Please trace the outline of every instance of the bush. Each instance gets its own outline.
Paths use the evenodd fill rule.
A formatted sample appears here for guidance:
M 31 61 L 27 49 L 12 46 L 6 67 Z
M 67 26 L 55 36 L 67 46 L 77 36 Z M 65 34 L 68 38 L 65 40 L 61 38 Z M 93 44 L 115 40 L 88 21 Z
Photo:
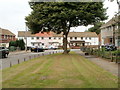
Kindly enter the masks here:
M 17 42 L 15 41 L 10 41 L 9 43 L 9 47 L 13 46 L 16 47 L 17 47 Z
M 23 40 L 24 39 L 22 39 L 18 40 L 9 42 L 9 47 L 13 46 L 15 47 L 19 47 L 21 51 L 22 50 L 25 50 L 25 44 Z M 12 48 L 13 48 L 14 47 L 12 47 Z
M 15 51 L 16 49 L 16 47 L 14 46 L 10 46 L 9 49 L 11 51 Z
M 115 50 L 117 51 L 113 52 L 113 54 L 118 55 L 120 56 L 120 50 Z

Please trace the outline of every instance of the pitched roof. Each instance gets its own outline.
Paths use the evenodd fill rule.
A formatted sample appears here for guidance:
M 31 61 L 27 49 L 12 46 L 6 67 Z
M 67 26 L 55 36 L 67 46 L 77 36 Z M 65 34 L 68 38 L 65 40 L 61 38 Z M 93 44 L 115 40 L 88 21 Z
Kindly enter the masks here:
M 35 34 L 35 36 L 44 37 L 52 37 L 52 32 L 42 32 L 44 33 L 38 32 L 40 33 Z
M 28 32 L 24 31 L 18 31 L 18 37 L 26 37 L 24 36 L 31 37 L 33 36 L 38 37 L 36 36 L 43 37 L 62 37 L 63 36 L 61 32 L 61 34 L 57 34 L 52 32 L 47 33 L 45 32 L 43 33 L 31 34 L 31 32 L 27 31 Z M 69 32 L 68 37 L 98 37 L 98 35 L 94 32 Z
M 15 34 L 10 31 L 9 30 L 0 28 L 0 34 L 5 35 L 10 35 L 15 36 Z
M 118 22 L 119 21 L 118 17 L 119 18 L 117 15 L 116 17 L 114 17 L 108 21 L 108 22 L 104 24 L 100 27 L 101 29 L 112 25 Z
M 98 37 L 98 35 L 94 32 L 69 32 L 68 37 Z M 55 34 L 54 32 L 53 36 L 56 37 L 62 37 L 64 35 L 60 34 Z
M 26 37 L 36 36 L 34 34 L 30 34 L 32 33 L 28 31 L 18 31 L 18 37 L 23 37 L 28 36 Z
M 71 32 L 67 35 L 70 37 L 98 37 L 98 35 L 94 32 Z

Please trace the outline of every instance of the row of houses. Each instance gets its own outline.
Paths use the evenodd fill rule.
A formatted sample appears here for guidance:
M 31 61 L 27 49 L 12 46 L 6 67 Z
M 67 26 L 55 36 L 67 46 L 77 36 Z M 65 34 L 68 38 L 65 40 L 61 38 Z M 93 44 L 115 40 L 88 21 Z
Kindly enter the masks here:
M 118 17 L 115 17 L 113 18 L 103 25 L 102 25 L 100 29 L 101 29 L 101 31 L 100 35 L 98 35 L 94 32 L 70 32 L 68 36 L 68 47 L 75 48 L 80 48 L 82 46 L 87 46 L 98 47 L 98 45 L 113 44 L 118 47 L 120 46 L 120 41 L 118 37 L 120 37 L 120 34 L 117 33 L 119 32 L 118 25 Z M 46 32 L 42 33 L 40 32 L 36 34 L 31 34 L 31 32 L 29 31 L 18 31 L 18 39 L 23 39 L 27 46 L 28 47 L 30 47 L 37 46 L 46 48 L 50 46 L 58 47 L 62 47 L 63 43 L 63 35 L 61 34 L 56 34 L 52 32 Z M 3 45 L 7 47 L 10 45 L 8 44 L 10 41 L 14 41 L 16 40 L 15 35 L 16 34 L 14 34 L 8 30 L 0 28 L 0 45 Z
M 19 31 L 18 34 L 18 39 L 22 39 L 26 42 L 27 40 L 27 46 L 29 47 L 36 46 L 48 48 L 50 46 L 58 47 L 62 47 L 63 43 L 63 35 L 61 34 L 56 34 L 52 32 L 48 32 L 48 33 L 46 32 L 42 33 L 40 32 L 36 34 L 32 34 L 28 31 Z M 94 32 L 70 32 L 68 35 L 68 47 L 70 46 L 71 48 L 75 47 L 73 48 L 79 48 L 80 46 L 84 46 L 85 44 L 85 46 L 89 45 L 96 46 L 98 45 L 98 37 L 96 33 Z

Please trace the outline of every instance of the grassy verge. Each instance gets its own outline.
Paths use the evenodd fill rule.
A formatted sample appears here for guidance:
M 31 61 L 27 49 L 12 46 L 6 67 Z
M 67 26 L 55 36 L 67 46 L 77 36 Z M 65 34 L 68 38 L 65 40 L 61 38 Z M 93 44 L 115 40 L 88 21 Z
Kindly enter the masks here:
M 117 77 L 104 70 L 83 57 L 79 55 L 74 53 L 70 53 L 69 55 L 57 54 L 52 55 L 42 56 L 39 58 L 34 59 L 29 61 L 24 62 L 18 65 L 12 66 L 14 67 L 8 68 L 3 70 L 3 80 L 2 85 L 3 83 L 3 88 L 117 88 Z

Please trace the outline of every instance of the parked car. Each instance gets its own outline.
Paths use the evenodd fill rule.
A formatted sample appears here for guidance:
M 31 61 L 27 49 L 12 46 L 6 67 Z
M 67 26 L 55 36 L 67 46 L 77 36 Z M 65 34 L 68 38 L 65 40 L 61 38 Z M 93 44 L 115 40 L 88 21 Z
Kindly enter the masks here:
M 113 51 L 117 50 L 117 47 L 115 45 L 111 44 L 107 45 L 104 46 L 106 51 Z
M 43 48 L 35 47 L 31 47 L 31 52 L 44 52 L 44 49 Z
M 0 58 L 4 58 L 8 57 L 9 51 L 9 49 L 7 49 L 4 47 L 0 47 Z
M 51 46 L 48 47 L 48 49 L 50 49 L 55 50 L 59 48 L 56 46 L 51 45 Z

